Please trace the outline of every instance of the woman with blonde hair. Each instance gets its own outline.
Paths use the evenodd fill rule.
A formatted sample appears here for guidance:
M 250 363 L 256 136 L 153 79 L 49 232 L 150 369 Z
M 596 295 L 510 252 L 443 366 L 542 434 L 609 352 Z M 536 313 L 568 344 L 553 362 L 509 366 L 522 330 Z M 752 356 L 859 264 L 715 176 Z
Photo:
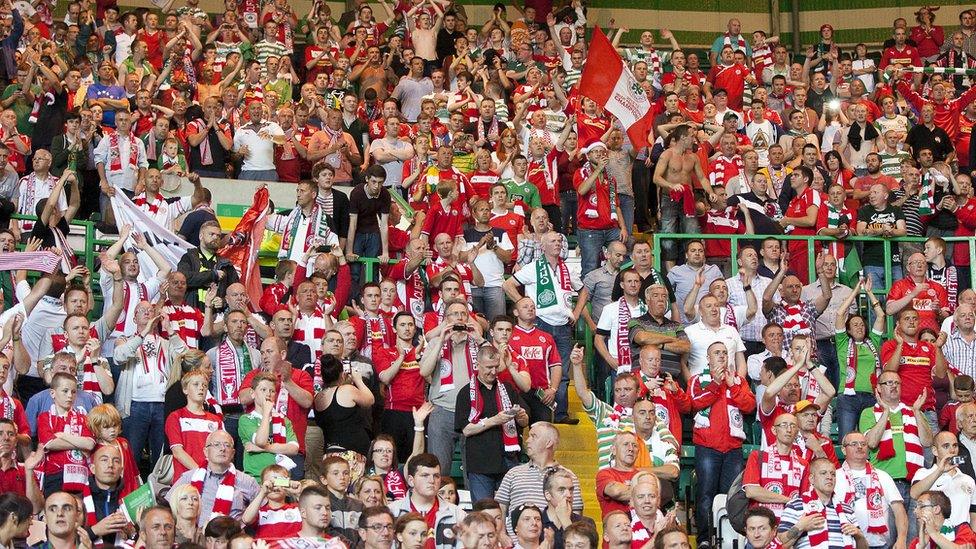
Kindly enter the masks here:
M 138 467 L 129 442 L 121 436 L 122 430 L 122 419 L 118 410 L 112 404 L 102 404 L 95 407 L 88 413 L 87 418 L 88 425 L 96 441 L 96 447 L 102 445 L 111 445 L 117 447 L 122 458 L 122 489 L 119 497 L 123 497 L 136 489 L 142 484 Z
M 359 478 L 354 485 L 354 494 L 363 504 L 365 508 L 379 506 L 386 507 L 388 503 L 386 496 L 383 478 L 378 475 L 371 475 Z
M 198 525 L 200 512 L 201 498 L 198 489 L 191 484 L 185 484 L 172 489 L 169 495 L 170 507 L 176 521 L 175 544 L 190 543 L 201 545 L 205 544 L 205 530 Z

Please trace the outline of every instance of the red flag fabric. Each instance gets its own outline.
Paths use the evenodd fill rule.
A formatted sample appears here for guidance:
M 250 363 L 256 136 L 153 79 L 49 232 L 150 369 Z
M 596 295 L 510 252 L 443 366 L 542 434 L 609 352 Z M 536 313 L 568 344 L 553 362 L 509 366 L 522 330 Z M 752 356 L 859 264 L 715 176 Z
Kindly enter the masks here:
M 653 124 L 653 113 L 651 103 L 640 84 L 600 28 L 595 27 L 580 82 L 580 92 L 591 99 L 618 118 L 627 132 L 631 142 L 636 149 L 648 146 L 648 136 Z
M 225 246 L 218 252 L 220 256 L 227 258 L 236 268 L 244 285 L 253 308 L 257 309 L 262 293 L 262 288 L 258 257 L 267 221 L 269 200 L 269 190 L 265 187 L 261 187 L 256 192 L 253 199 L 252 205 L 244 214 L 229 238 L 229 244 Z

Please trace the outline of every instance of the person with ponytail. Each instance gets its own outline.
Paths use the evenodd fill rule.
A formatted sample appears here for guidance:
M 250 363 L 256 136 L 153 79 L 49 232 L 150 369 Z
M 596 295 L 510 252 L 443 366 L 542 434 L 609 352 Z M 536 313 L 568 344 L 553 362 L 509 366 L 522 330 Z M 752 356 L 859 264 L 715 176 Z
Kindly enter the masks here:
M 0 495 L 0 545 L 5 549 L 11 549 L 14 545 L 14 540 L 26 537 L 27 533 L 32 521 L 33 505 L 27 498 L 21 495 L 8 492 Z

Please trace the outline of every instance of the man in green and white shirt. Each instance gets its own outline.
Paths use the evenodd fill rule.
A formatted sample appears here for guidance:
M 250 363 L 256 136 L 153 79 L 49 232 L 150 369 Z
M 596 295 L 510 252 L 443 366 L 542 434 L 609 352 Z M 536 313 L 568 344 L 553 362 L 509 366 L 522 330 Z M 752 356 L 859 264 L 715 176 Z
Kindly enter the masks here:
M 573 370 L 574 385 L 585 411 L 596 427 L 597 439 L 598 466 L 601 470 L 610 467 L 612 463 L 614 438 L 619 431 L 636 431 L 634 423 L 633 409 L 639 394 L 639 380 L 631 374 L 623 374 L 616 377 L 613 389 L 614 405 L 608 404 L 598 399 L 586 384 L 586 375 L 583 369 L 583 348 L 577 347 L 571 353 L 570 360 Z M 651 402 L 652 416 L 654 407 Z
M 659 479 L 668 480 L 677 480 L 680 474 L 679 453 L 680 445 L 668 428 L 668 424 L 658 421 L 655 403 L 651 400 L 643 399 L 634 404 L 632 417 L 638 437 L 645 443 L 650 459 L 649 470 L 655 474 Z M 637 459 L 640 464 L 640 452 Z
M 510 179 L 506 179 L 501 181 L 505 186 L 511 201 L 514 205 L 514 213 L 518 215 L 527 217 L 532 209 L 541 207 L 541 200 L 538 189 L 535 185 L 527 181 L 526 176 L 528 165 L 528 161 L 524 156 L 518 155 L 512 161 L 512 166 L 514 173 L 514 177 Z

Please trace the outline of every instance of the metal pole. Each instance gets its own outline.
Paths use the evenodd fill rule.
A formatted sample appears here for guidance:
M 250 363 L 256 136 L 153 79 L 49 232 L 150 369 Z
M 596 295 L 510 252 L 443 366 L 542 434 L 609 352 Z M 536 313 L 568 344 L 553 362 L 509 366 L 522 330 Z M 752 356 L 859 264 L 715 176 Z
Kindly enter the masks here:
M 780 36 L 780 15 L 779 0 L 770 0 L 770 36 Z
M 791 0 L 791 26 L 793 49 L 798 55 L 801 50 L 800 29 L 800 12 L 799 14 L 800 4 L 799 0 Z

